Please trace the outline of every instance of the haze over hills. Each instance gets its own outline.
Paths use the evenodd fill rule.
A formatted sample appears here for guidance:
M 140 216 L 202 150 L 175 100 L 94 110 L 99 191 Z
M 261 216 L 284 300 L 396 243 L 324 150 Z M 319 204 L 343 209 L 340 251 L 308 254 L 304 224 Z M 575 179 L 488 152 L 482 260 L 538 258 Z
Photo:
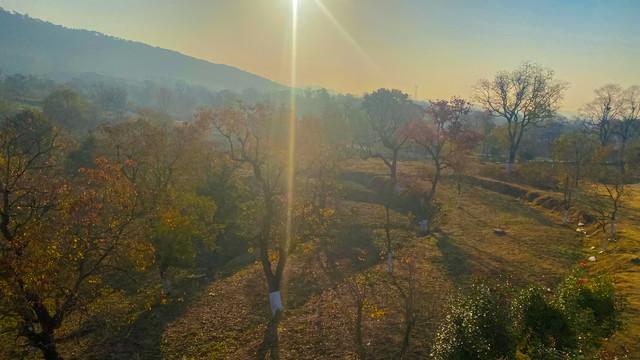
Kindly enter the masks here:
M 160 48 L 137 42 L 117 38 L 93 31 L 71 29 L 17 13 L 9 13 L 0 7 L 0 68 L 5 73 L 21 73 L 43 75 L 57 81 L 64 82 L 84 73 L 97 73 L 101 75 L 140 80 L 183 80 L 189 83 L 204 86 L 214 91 L 226 89 L 240 91 L 246 88 L 252 88 L 258 91 L 278 90 L 285 87 L 263 77 L 223 64 L 216 64 L 184 55 L 175 51 Z

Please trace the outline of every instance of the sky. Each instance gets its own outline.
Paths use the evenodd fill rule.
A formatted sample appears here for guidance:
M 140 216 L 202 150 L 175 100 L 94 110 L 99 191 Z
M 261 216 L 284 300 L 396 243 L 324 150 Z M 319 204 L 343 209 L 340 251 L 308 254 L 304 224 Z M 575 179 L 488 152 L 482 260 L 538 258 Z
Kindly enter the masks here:
M 593 90 L 607 83 L 617 83 L 625 87 L 640 84 L 640 0 L 298 0 L 297 13 L 296 86 L 317 86 L 358 95 L 383 87 L 401 89 L 413 97 L 417 86 L 417 100 L 457 97 L 473 98 L 473 84 L 482 78 L 492 78 L 498 71 L 514 69 L 527 60 L 555 70 L 556 78 L 571 83 L 561 109 L 575 112 L 593 97 Z M 291 83 L 292 22 L 292 0 L 0 0 L 0 7 L 64 26 L 98 31 L 110 35 L 166 48 L 215 63 L 227 64 L 287 85 Z

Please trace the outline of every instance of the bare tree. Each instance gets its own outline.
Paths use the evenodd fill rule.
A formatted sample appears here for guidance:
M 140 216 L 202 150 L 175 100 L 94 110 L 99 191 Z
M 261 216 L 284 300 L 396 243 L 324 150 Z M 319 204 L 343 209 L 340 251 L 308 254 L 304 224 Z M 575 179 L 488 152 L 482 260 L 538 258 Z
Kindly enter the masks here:
M 389 168 L 392 181 L 396 181 L 396 168 L 398 156 L 400 150 L 408 139 L 400 133 L 400 129 L 406 124 L 420 116 L 419 108 L 409 99 L 408 95 L 396 89 L 392 90 L 382 88 L 372 93 L 364 95 L 363 101 L 362 105 L 368 117 L 372 132 L 367 138 L 360 139 L 363 159 L 376 158 L 382 159 L 387 167 Z M 378 144 L 382 145 L 386 150 L 381 149 Z
M 533 63 L 525 63 L 511 72 L 502 71 L 498 73 L 493 80 L 481 79 L 474 87 L 476 101 L 494 116 L 505 119 L 507 123 L 509 150 L 509 155 L 507 169 L 511 171 L 523 135 L 530 127 L 542 125 L 544 121 L 552 118 L 559 106 L 565 91 L 568 87 L 568 83 L 554 79 L 554 74 L 552 70 Z
M 619 167 L 607 161 L 611 158 L 610 154 L 611 149 L 606 147 L 601 149 L 595 157 L 594 166 L 590 167 L 589 175 L 592 181 L 592 185 L 589 196 L 590 206 L 598 215 L 598 220 L 604 236 L 604 250 L 607 251 L 607 222 L 609 225 L 609 237 L 615 238 L 615 222 L 618 215 L 625 202 L 627 188 L 626 184 L 630 182 L 631 178 L 629 174 L 624 174 Z
M 638 120 L 640 116 L 640 86 L 633 86 L 624 91 L 622 99 L 621 120 L 615 124 L 615 134 L 620 138 L 620 149 L 619 153 L 621 170 L 624 174 L 626 171 L 626 147 L 629 141 L 631 140 L 638 130 Z
M 608 84 L 594 90 L 595 98 L 581 109 L 581 112 L 585 118 L 585 126 L 598 133 L 600 142 L 602 147 L 609 145 L 613 128 L 613 123 L 618 120 L 621 114 L 623 105 L 623 90 L 618 84 Z

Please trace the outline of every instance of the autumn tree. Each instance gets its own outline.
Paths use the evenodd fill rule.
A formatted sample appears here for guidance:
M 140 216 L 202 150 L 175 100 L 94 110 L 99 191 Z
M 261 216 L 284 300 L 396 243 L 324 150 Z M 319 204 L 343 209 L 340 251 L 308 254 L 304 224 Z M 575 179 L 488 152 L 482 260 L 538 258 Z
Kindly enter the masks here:
M 297 219 L 295 232 L 300 241 L 317 240 L 321 248 L 326 249 L 331 239 L 326 233 L 326 229 L 330 225 L 336 206 L 335 202 L 330 201 L 339 193 L 340 186 L 337 180 L 340 162 L 348 158 L 352 152 L 352 148 L 348 138 L 334 137 L 334 129 L 325 125 L 324 121 L 318 118 L 305 116 L 299 120 L 296 129 L 296 150 L 295 165 L 298 181 L 296 192 L 295 214 Z
M 466 100 L 454 97 L 450 101 L 444 100 L 430 101 L 428 106 L 424 109 L 425 115 L 421 120 L 415 120 L 403 128 L 402 134 L 411 139 L 425 150 L 426 156 L 433 161 L 435 172 L 431 182 L 431 189 L 425 197 L 425 203 L 430 203 L 435 193 L 437 184 L 440 180 L 442 169 L 452 165 L 461 165 L 463 159 L 458 158 L 464 156 L 464 149 L 472 149 L 477 141 L 467 117 L 470 111 L 471 105 Z M 462 171 L 461 166 L 455 166 L 458 170 Z
M 524 133 L 533 126 L 541 126 L 547 120 L 552 118 L 558 108 L 568 86 L 566 82 L 555 80 L 553 70 L 541 66 L 533 63 L 525 63 L 511 72 L 503 71 L 497 73 L 494 79 L 481 79 L 474 87 L 476 101 L 494 116 L 505 120 L 508 134 L 508 147 L 509 153 L 507 169 L 511 171 Z
M 382 88 L 372 93 L 364 95 L 362 105 L 368 120 L 370 131 L 360 136 L 361 154 L 364 159 L 373 158 L 380 158 L 389 169 L 392 181 L 396 182 L 398 154 L 408 139 L 400 131 L 404 126 L 421 115 L 418 107 L 410 100 L 408 95 L 396 89 L 392 90 Z
M 197 186 L 204 181 L 204 170 L 207 152 L 202 136 L 207 132 L 199 123 L 177 123 L 167 116 L 149 111 L 142 111 L 138 120 L 112 126 L 106 125 L 100 127 L 103 135 L 100 151 L 112 161 L 122 165 L 122 174 L 135 187 L 139 205 L 145 213 L 150 239 L 154 246 L 156 261 L 165 293 L 171 292 L 171 283 L 168 273 L 169 268 L 177 266 L 188 267 L 194 263 L 196 249 L 200 243 L 212 249 L 216 237 L 218 226 L 214 220 L 216 206 L 209 198 L 196 194 Z
M 232 160 L 252 174 L 252 188 L 259 205 L 257 226 L 255 237 L 260 250 L 259 257 L 268 286 L 271 311 L 274 316 L 268 325 L 260 352 L 264 357 L 268 349 L 273 359 L 278 357 L 278 343 L 277 330 L 280 314 L 283 309 L 280 290 L 286 263 L 292 247 L 292 242 L 282 225 L 285 221 L 283 217 L 285 204 L 284 199 L 286 190 L 284 185 L 286 165 L 285 157 L 287 146 L 286 127 L 289 111 L 283 108 L 277 108 L 267 104 L 245 105 L 240 103 L 233 107 L 201 110 L 197 117 L 201 120 L 208 122 L 214 130 L 214 134 L 219 140 L 219 146 Z
M 46 360 L 60 360 L 54 333 L 72 313 L 91 304 L 110 292 L 111 287 L 102 281 L 111 274 L 129 270 L 140 270 L 150 263 L 147 256 L 151 247 L 143 240 L 138 210 L 132 188 L 123 176 L 119 165 L 113 165 L 101 158 L 94 169 L 81 170 L 81 176 L 71 179 L 61 177 L 63 165 L 58 161 L 63 158 L 58 133 L 40 113 L 23 112 L 10 121 L 3 122 L 0 138 L 0 202 L 0 247 L 0 287 L 3 294 L 0 309 L 4 318 L 2 326 L 27 340 L 30 345 L 40 349 Z
M 489 144 L 488 140 L 490 136 L 492 131 L 496 126 L 493 121 L 493 117 L 490 111 L 483 110 L 485 111 L 472 111 L 471 113 L 472 121 L 475 122 L 474 131 L 481 135 L 482 135 L 481 145 L 481 153 L 483 158 L 486 158 L 489 154 Z
M 67 131 L 79 134 L 83 134 L 88 128 L 87 117 L 89 113 L 89 106 L 85 99 L 79 94 L 71 89 L 65 87 L 61 87 L 48 95 L 43 102 L 43 112 L 51 121 Z
M 106 116 L 110 117 L 115 120 L 118 121 L 122 120 L 126 111 L 128 94 L 123 88 L 118 87 L 108 86 L 102 83 L 97 83 L 94 88 L 94 97 L 97 104 Z
M 562 223 L 566 224 L 569 210 L 573 204 L 579 188 L 579 183 L 589 172 L 588 168 L 590 164 L 597 147 L 592 138 L 587 134 L 576 132 L 563 135 L 554 142 L 554 160 L 559 161 L 556 165 L 556 176 L 560 189 L 563 194 L 564 215 Z
M 463 180 L 468 173 L 469 166 L 472 161 L 472 151 L 484 137 L 477 132 L 466 129 L 461 131 L 456 132 L 453 137 L 450 146 L 452 149 L 448 158 L 447 162 L 453 173 L 454 179 L 456 183 L 457 198 L 456 205 L 459 208 L 461 204 L 461 197 Z

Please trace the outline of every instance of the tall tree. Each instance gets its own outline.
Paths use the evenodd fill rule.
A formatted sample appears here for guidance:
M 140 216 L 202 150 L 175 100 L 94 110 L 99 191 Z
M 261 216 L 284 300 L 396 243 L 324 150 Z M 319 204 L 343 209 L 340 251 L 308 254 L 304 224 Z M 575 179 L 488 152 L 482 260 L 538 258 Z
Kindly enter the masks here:
M 286 263 L 293 243 L 281 225 L 285 223 L 284 214 L 284 198 L 285 190 L 284 181 L 286 166 L 285 154 L 287 154 L 286 126 L 289 110 L 264 104 L 246 105 L 239 102 L 233 107 L 208 109 L 201 110 L 197 117 L 211 125 L 220 141 L 219 146 L 235 163 L 251 172 L 253 180 L 253 188 L 258 202 L 260 219 L 255 237 L 260 249 L 259 257 L 268 286 L 272 317 L 265 332 L 265 337 L 259 352 L 262 358 L 269 351 L 273 360 L 278 358 L 278 341 L 277 330 L 281 313 L 283 309 L 280 290 Z
M 457 157 L 463 155 L 464 150 L 472 148 L 477 140 L 468 118 L 471 106 L 466 100 L 454 97 L 450 101 L 444 100 L 430 101 L 429 105 L 424 110 L 426 116 L 421 120 L 415 120 L 401 130 L 403 134 L 425 149 L 426 156 L 432 160 L 435 168 L 435 173 L 432 179 L 430 192 L 425 196 L 426 204 L 431 201 L 435 193 L 437 184 L 440 180 L 442 170 L 451 165 L 453 160 L 461 161 Z
M 619 154 L 621 171 L 625 174 L 627 165 L 626 156 L 627 158 L 626 148 L 628 144 L 632 139 L 639 129 L 638 128 L 638 121 L 640 117 L 640 86 L 633 86 L 624 91 L 622 98 L 622 105 L 620 121 L 615 124 L 614 131 L 620 140 L 620 149 Z
M 552 118 L 559 106 L 565 91 L 568 87 L 568 83 L 554 79 L 554 74 L 552 70 L 533 63 L 525 63 L 511 72 L 503 71 L 499 72 L 493 80 L 481 79 L 474 87 L 476 101 L 494 116 L 502 118 L 507 122 L 509 153 L 507 169 L 511 171 L 524 133 L 531 127 L 543 125 L 544 121 Z
M 102 126 L 102 139 L 101 150 L 112 162 L 121 164 L 123 176 L 135 187 L 139 205 L 145 213 L 149 232 L 148 236 L 154 246 L 156 261 L 165 293 L 171 292 L 171 283 L 167 273 L 170 267 L 179 265 L 188 267 L 194 263 L 196 245 L 203 244 L 212 249 L 217 232 L 217 225 L 212 221 L 217 208 L 209 198 L 196 195 L 196 189 L 204 179 L 204 166 L 207 148 L 203 141 L 204 130 L 199 123 L 177 123 L 165 115 L 154 113 L 150 111 L 142 111 L 138 121 L 124 123 L 113 126 Z
M 382 88 L 372 93 L 364 95 L 362 106 L 366 112 L 369 124 L 372 132 L 361 139 L 362 153 L 362 158 L 378 158 L 384 161 L 385 165 L 389 168 L 392 181 L 396 182 L 398 154 L 408 138 L 400 133 L 403 126 L 421 115 L 419 107 L 412 102 L 407 94 L 396 89 L 390 90 Z
M 620 167 L 610 162 L 612 149 L 609 147 L 604 147 L 599 149 L 594 159 L 594 166 L 592 166 L 588 175 L 592 181 L 592 186 L 590 190 L 589 197 L 591 208 L 597 212 L 604 239 L 604 250 L 607 251 L 607 225 L 609 225 L 609 237 L 615 237 L 615 222 L 623 206 L 627 196 L 628 190 L 627 186 L 631 181 L 631 175 L 623 173 Z
M 95 100 L 106 116 L 110 117 L 116 121 L 120 121 L 122 120 L 127 109 L 127 100 L 128 94 L 123 88 L 117 87 L 109 87 L 102 83 L 95 84 L 94 92 Z
M 623 89 L 617 84 L 607 84 L 593 91 L 596 97 L 590 102 L 585 105 L 581 112 L 585 119 L 585 125 L 597 133 L 602 147 L 608 146 L 613 132 L 613 125 L 620 117 L 623 106 Z
M 70 132 L 76 134 L 83 135 L 88 129 L 88 118 L 89 106 L 85 99 L 79 94 L 71 89 L 66 87 L 61 87 L 48 95 L 43 102 L 43 111 L 45 115 L 49 117 L 52 122 Z
M 98 160 L 95 169 L 82 169 L 80 176 L 70 179 L 63 178 L 62 150 L 55 129 L 39 113 L 23 112 L 11 121 L 3 122 L 0 135 L 0 250 L 0 291 L 3 295 L 0 302 L 2 317 L 12 319 L 13 331 L 28 340 L 29 344 L 41 350 L 45 360 L 60 360 L 54 333 L 70 315 L 81 307 L 89 305 L 108 292 L 109 286 L 102 280 L 110 274 L 124 270 L 140 270 L 150 263 L 148 256 L 150 249 L 142 234 L 139 214 L 132 187 L 122 175 L 121 166 L 110 164 L 104 159 Z M 6 330 L 4 321 L 0 326 Z
M 579 186 L 580 180 L 584 178 L 588 173 L 588 167 L 596 150 L 597 146 L 593 141 L 597 141 L 587 134 L 581 133 L 571 133 L 563 135 L 554 142 L 554 160 L 558 160 L 556 176 L 560 188 L 563 194 L 564 215 L 562 223 L 566 224 L 569 211 L 575 199 Z

